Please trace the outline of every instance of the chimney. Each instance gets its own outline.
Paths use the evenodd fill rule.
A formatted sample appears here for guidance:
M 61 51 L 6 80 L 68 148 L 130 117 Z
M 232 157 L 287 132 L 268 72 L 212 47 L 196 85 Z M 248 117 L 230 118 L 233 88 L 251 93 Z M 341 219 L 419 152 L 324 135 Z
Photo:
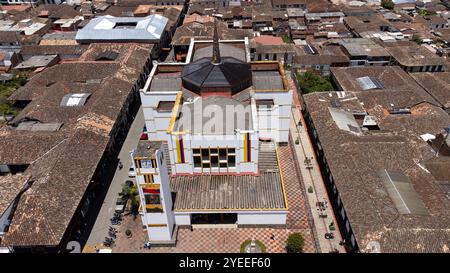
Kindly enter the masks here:
M 449 136 L 450 130 L 450 126 L 445 128 L 438 134 L 437 134 L 435 139 L 429 141 L 430 144 L 434 150 L 436 154 L 436 156 L 450 156 L 450 140 Z

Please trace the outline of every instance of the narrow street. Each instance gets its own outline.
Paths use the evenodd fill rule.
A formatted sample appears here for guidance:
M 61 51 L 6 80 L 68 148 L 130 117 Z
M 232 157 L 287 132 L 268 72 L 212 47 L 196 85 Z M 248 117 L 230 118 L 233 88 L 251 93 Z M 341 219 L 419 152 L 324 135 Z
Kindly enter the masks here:
M 315 154 L 313 146 L 309 137 L 301 111 L 301 108 L 297 89 L 292 79 L 288 76 L 293 92 L 293 103 L 291 111 L 291 124 L 290 129 L 294 142 L 295 150 L 307 197 L 313 218 L 320 249 L 323 254 L 337 250 L 341 253 L 345 252 L 344 247 L 338 244 L 342 240 L 326 189 Z M 334 239 L 325 239 L 325 233 L 334 233 Z M 335 230 L 330 230 L 330 223 L 334 221 Z M 319 202 L 323 202 L 324 206 L 318 206 Z M 300 120 L 303 126 L 298 126 Z M 307 190 L 312 188 L 312 193 Z M 298 138 L 299 144 L 295 143 Z
M 122 169 L 117 168 L 113 179 L 107 193 L 101 209 L 83 251 L 88 251 L 96 246 L 96 247 L 101 248 L 105 237 L 108 236 L 108 229 L 110 225 L 110 219 L 113 215 L 116 201 L 118 194 L 122 190 L 122 186 L 126 180 L 130 180 L 134 181 L 134 178 L 129 178 L 128 174 L 130 165 L 130 152 L 137 144 L 144 125 L 144 121 L 142 108 L 140 108 L 137 113 L 135 118 L 131 126 L 126 139 L 119 154 L 119 158 L 123 165 Z

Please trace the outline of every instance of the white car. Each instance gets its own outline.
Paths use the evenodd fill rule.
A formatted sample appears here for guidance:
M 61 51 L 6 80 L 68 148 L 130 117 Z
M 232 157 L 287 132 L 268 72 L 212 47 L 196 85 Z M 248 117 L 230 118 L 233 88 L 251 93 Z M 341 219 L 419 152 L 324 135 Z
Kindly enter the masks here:
M 136 175 L 135 171 L 133 167 L 130 167 L 129 172 L 129 177 L 135 177 Z
M 115 211 L 117 213 L 123 213 L 125 209 L 127 201 L 128 200 L 124 200 L 121 198 L 117 198 L 116 202 Z

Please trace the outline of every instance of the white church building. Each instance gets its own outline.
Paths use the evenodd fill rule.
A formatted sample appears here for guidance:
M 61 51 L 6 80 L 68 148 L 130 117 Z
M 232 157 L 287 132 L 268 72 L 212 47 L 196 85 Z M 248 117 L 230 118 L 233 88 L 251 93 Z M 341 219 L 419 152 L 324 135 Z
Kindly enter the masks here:
M 288 207 L 282 173 L 279 166 L 276 146 L 288 142 L 292 93 L 286 79 L 283 66 L 275 61 L 251 62 L 250 57 L 248 39 L 219 41 L 216 29 L 213 41 L 191 41 L 186 63 L 155 63 L 144 88 L 140 92 L 148 140 L 141 140 L 132 154 L 141 201 L 141 212 L 143 224 L 147 230 L 149 242 L 154 245 L 169 243 L 174 243 L 176 228 L 198 225 L 275 226 L 285 226 Z

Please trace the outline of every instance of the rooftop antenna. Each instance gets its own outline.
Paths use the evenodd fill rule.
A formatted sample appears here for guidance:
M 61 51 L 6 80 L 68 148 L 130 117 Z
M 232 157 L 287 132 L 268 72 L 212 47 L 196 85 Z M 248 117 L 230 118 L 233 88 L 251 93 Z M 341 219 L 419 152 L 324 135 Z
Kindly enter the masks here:
M 221 60 L 220 54 L 219 43 L 219 39 L 217 25 L 217 18 L 215 18 L 214 21 L 214 26 L 213 45 L 213 49 L 212 64 L 220 64 Z

